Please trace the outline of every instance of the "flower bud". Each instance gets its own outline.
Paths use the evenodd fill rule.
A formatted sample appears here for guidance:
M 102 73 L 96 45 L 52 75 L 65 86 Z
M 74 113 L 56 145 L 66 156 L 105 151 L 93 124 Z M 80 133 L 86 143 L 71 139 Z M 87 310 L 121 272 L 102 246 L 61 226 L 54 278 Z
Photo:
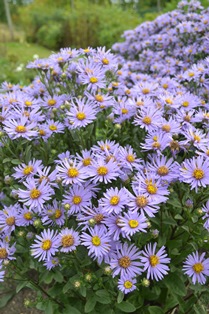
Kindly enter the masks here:
M 38 228 L 42 226 L 42 224 L 41 219 L 38 219 L 34 220 L 33 224 L 35 228 Z
M 76 289 L 80 288 L 81 284 L 81 282 L 79 281 L 75 281 L 74 284 L 73 284 Z
M 142 281 L 142 286 L 147 287 L 151 286 L 150 285 L 150 281 L 148 279 L 144 278 Z
M 64 206 L 64 208 L 67 212 L 71 207 L 72 206 L 68 203 L 67 202 Z
M 104 269 L 104 273 L 107 275 L 110 275 L 112 272 L 111 268 L 108 266 L 107 265 Z
M 88 222 L 91 227 L 94 227 L 96 223 L 95 219 L 91 218 L 91 220 L 90 218 Z

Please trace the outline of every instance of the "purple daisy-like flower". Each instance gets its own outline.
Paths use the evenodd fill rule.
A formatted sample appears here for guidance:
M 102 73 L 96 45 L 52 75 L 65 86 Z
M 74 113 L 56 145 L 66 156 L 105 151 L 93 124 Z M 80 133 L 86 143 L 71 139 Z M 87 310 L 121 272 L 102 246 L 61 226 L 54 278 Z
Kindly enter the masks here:
M 48 269 L 46 270 L 51 270 L 53 268 L 57 266 L 60 266 L 60 262 L 58 258 L 59 257 L 55 257 L 51 256 L 49 260 L 46 259 L 43 265 Z
M 125 294 L 129 293 L 135 290 L 136 289 L 136 285 L 135 285 L 137 281 L 136 280 L 135 278 L 130 278 L 130 277 L 126 275 L 127 276 L 124 276 L 118 280 L 118 289 L 122 291 Z
M 3 210 L 0 210 L 0 234 L 3 232 L 8 235 L 10 235 L 12 231 L 14 231 L 17 224 L 17 218 L 19 214 L 20 205 L 16 204 L 8 207 L 4 207 Z
M 93 177 L 93 182 L 95 183 L 99 182 L 103 182 L 106 184 L 112 181 L 112 180 L 116 180 L 120 173 L 120 170 L 116 162 L 115 162 L 111 159 L 106 163 L 101 157 L 100 159 L 92 161 L 92 165 L 88 167 L 88 175 L 91 177 Z
M 59 240 L 57 234 L 58 233 L 53 230 L 48 229 L 46 230 L 42 231 L 40 235 L 36 235 L 35 242 L 35 243 L 30 246 L 31 250 L 31 255 L 38 259 L 38 261 L 45 260 L 50 260 L 51 256 L 55 255 L 55 254 L 58 250 L 59 244 Z
M 2 241 L 0 241 L 0 265 L 6 260 L 12 260 L 17 259 L 13 256 L 15 252 L 16 251 L 15 244 L 14 244 L 10 247 L 8 242 L 4 240 Z
M 84 98 L 85 99 L 76 99 L 76 103 L 75 103 L 71 101 L 71 106 L 69 110 L 66 114 L 68 118 L 67 119 L 65 125 L 70 129 L 72 129 L 84 127 L 91 123 L 96 119 L 96 115 L 98 111 L 95 106 L 95 103 Z
M 121 212 L 125 207 L 127 203 L 128 199 L 128 193 L 127 193 L 125 188 L 121 188 L 120 191 L 117 187 L 115 188 L 111 188 L 105 191 L 104 196 L 101 200 L 100 198 L 99 204 L 101 205 L 105 212 L 109 213 L 109 214 L 113 212 L 117 214 Z
M 80 240 L 79 233 L 75 231 L 71 228 L 71 229 L 66 228 L 62 230 L 61 231 L 58 235 L 58 237 L 61 249 L 59 250 L 62 252 L 67 253 L 76 250 L 76 248 L 79 244 L 80 246 Z
M 205 284 L 206 280 L 205 276 L 209 276 L 209 258 L 205 259 L 205 254 L 207 253 L 202 253 L 199 257 L 198 251 L 194 252 L 188 256 L 183 266 L 183 270 L 185 274 L 192 278 L 193 285 L 194 284 L 197 282 L 201 284 Z
M 56 200 L 53 200 L 53 204 L 51 205 L 47 204 L 49 205 L 44 206 L 44 207 L 41 214 L 41 219 L 44 225 L 55 226 L 62 226 L 65 222 L 65 213 L 64 208 L 60 206 Z
M 132 244 L 132 245 L 128 246 L 128 245 L 129 244 L 125 243 L 118 246 L 117 246 L 116 250 L 111 254 L 109 263 L 111 268 L 113 271 L 112 276 L 114 277 L 120 274 L 122 276 L 120 277 L 128 276 L 132 278 L 142 273 L 142 269 L 140 268 L 144 265 L 139 261 L 140 259 L 140 253 L 137 247 Z
M 163 245 L 157 253 L 156 252 L 157 243 L 154 243 L 153 247 L 152 245 L 153 244 L 149 243 L 142 252 L 141 260 L 144 265 L 144 271 L 148 270 L 147 271 L 147 279 L 152 278 L 150 279 L 160 280 L 168 273 L 169 269 L 169 268 L 166 264 L 170 263 L 170 258 L 167 257 L 167 253 L 165 252 L 165 248 Z
M 77 161 L 75 160 L 69 160 L 65 159 L 56 166 L 56 168 L 58 172 L 58 176 L 63 180 L 62 183 L 66 185 L 71 184 L 76 184 L 81 185 L 84 181 L 89 175 L 81 162 L 77 163 Z
M 63 204 L 68 204 L 70 205 L 70 209 L 68 211 L 68 215 L 71 215 L 80 212 L 82 209 L 87 208 L 89 207 L 91 203 L 91 199 L 92 195 L 90 190 L 87 187 L 86 190 L 83 186 L 73 185 L 70 189 L 64 196 Z
M 43 208 L 45 201 L 47 201 L 51 199 L 51 195 L 54 194 L 54 191 L 50 186 L 45 179 L 38 185 L 33 178 L 29 179 L 26 179 L 26 182 L 23 182 L 23 183 L 27 189 L 27 190 L 18 189 L 18 193 L 19 201 L 23 202 L 25 205 L 29 206 L 29 209 L 38 209 L 39 211 Z
M 26 164 L 24 163 L 16 167 L 14 167 L 15 172 L 12 176 L 16 179 L 18 179 L 21 181 L 26 180 L 24 179 L 29 178 L 34 177 L 34 176 L 37 172 L 38 169 L 42 169 L 43 168 L 42 161 L 40 160 L 36 160 L 34 159 L 30 161 Z
M 12 139 L 14 139 L 22 137 L 27 139 L 30 140 L 38 134 L 36 130 L 35 132 L 35 127 L 38 125 L 35 123 L 30 121 L 27 117 L 23 116 L 22 117 L 16 120 L 11 118 L 12 119 L 6 120 L 4 122 L 4 126 L 3 128 L 6 133 Z
M 92 257 L 98 258 L 103 256 L 107 254 L 110 250 L 111 245 L 110 244 L 111 240 L 109 236 L 105 227 L 100 227 L 96 225 L 94 228 L 89 228 L 89 232 L 90 234 L 83 232 L 81 236 L 81 244 L 87 247 L 88 249 L 88 254 Z
M 180 181 L 188 183 L 191 185 L 191 189 L 195 189 L 196 193 L 200 186 L 206 187 L 209 183 L 209 160 L 205 159 L 204 156 L 197 156 L 199 157 L 194 157 L 190 159 L 185 160 L 182 165 L 182 167 L 180 170 Z
M 121 227 L 121 231 L 124 232 L 126 239 L 127 237 L 130 241 L 131 240 L 130 236 L 131 236 L 137 232 L 146 232 L 147 224 L 147 219 L 144 215 L 143 212 L 140 216 L 137 212 L 131 212 L 129 211 L 128 213 L 124 213 L 124 214 L 123 218 L 121 215 L 119 218 L 118 226 Z
M 35 219 L 35 216 L 33 212 L 29 210 L 26 206 L 23 206 L 23 208 L 20 208 L 18 214 L 16 218 L 16 225 L 19 226 L 29 226 L 31 223 L 32 225 Z

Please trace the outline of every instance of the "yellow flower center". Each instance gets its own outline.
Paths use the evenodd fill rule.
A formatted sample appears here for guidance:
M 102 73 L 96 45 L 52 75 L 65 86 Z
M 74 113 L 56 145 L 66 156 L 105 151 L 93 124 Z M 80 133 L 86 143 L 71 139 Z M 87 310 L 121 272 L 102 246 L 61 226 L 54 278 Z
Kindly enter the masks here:
M 29 107 L 30 105 L 31 107 L 32 103 L 31 101 L 27 101 L 26 99 L 25 104 L 25 105 Z
M 79 171 L 75 168 L 69 168 L 68 171 L 68 177 L 73 178 L 77 177 L 79 175 Z
M 43 239 L 41 248 L 46 251 L 50 249 L 52 245 L 52 244 L 51 240 L 44 240 Z
M 143 94 L 147 94 L 150 93 L 150 89 L 146 88 L 143 88 L 142 91 Z
M 55 212 L 54 216 L 56 220 L 57 219 L 60 218 L 62 215 L 62 211 L 60 209 L 56 209 Z
M 154 267 L 159 264 L 159 257 L 155 255 L 151 255 L 149 258 L 150 263 L 152 267 Z
M 201 141 L 201 137 L 197 135 L 194 134 L 193 139 L 194 137 L 194 141 L 200 142 Z
M 34 169 L 33 166 L 26 166 L 23 170 L 23 174 L 26 175 L 27 175 L 31 174 Z
M 41 136 L 45 136 L 46 134 L 45 130 L 41 129 L 39 131 L 39 135 Z
M 20 126 L 16 126 L 15 131 L 18 133 L 25 133 L 27 130 L 25 126 L 19 125 Z
M 132 228 L 137 228 L 139 224 L 140 223 L 136 220 L 131 219 L 130 221 L 129 219 L 129 226 Z
M 104 65 L 108 65 L 109 64 L 109 60 L 107 58 L 103 58 L 102 61 L 102 62 Z
M 6 220 L 6 224 L 9 226 L 13 226 L 15 223 L 15 218 L 13 215 L 12 217 L 8 217 Z
M 97 168 L 97 173 L 100 175 L 105 176 L 108 172 L 108 168 L 104 166 L 101 166 Z
M 118 196 L 114 196 L 110 198 L 110 204 L 113 205 L 117 205 L 119 202 L 120 198 Z
M 171 128 L 170 125 L 166 125 L 166 124 L 162 126 L 162 130 L 166 132 L 170 132 Z
M 86 114 L 83 112 L 78 112 L 76 115 L 77 119 L 82 121 L 83 120 L 86 118 Z
M 31 220 L 32 218 L 32 213 L 30 212 L 26 212 L 28 213 L 24 213 L 24 218 L 27 220 Z
M 137 196 L 136 201 L 136 205 L 141 208 L 145 207 L 148 203 L 148 201 L 146 197 L 144 196 Z
M 143 118 L 142 121 L 144 124 L 149 125 L 150 125 L 152 121 L 150 117 L 147 116 Z
M 188 107 L 189 106 L 189 102 L 188 101 L 184 101 L 182 104 L 183 107 Z
M 103 96 L 99 94 L 96 94 L 95 97 L 96 101 L 101 102 L 105 101 L 104 100 Z
M 47 104 L 50 106 L 54 106 L 56 104 L 56 100 L 55 99 L 52 99 L 48 100 Z
M 40 198 L 38 197 L 42 194 L 41 193 L 38 189 L 35 188 L 30 191 L 30 195 L 31 199 L 35 199 Z
M 147 188 L 147 192 L 150 194 L 156 194 L 158 189 L 157 188 L 155 184 L 148 184 L 146 190 Z
M 169 171 L 168 167 L 164 166 L 160 166 L 157 170 L 157 174 L 161 176 L 164 176 L 168 174 L 169 172 Z
M 189 122 L 190 122 L 191 118 L 189 115 L 185 115 L 184 117 L 184 121 Z
M 204 267 L 202 263 L 197 263 L 192 266 L 192 267 L 194 271 L 198 274 L 202 272 L 204 269 Z
M 74 196 L 72 200 L 75 205 L 77 205 L 81 203 L 82 199 L 80 196 Z
M 152 146 L 154 149 L 159 149 L 161 146 L 161 144 L 157 141 L 153 143 Z
M 122 114 L 127 114 L 128 113 L 128 109 L 124 108 L 121 109 Z
M 62 238 L 61 243 L 62 241 L 62 246 L 65 247 L 69 247 L 73 245 L 74 243 L 74 237 L 70 234 L 68 235 L 64 235 Z
M 196 168 L 193 172 L 193 177 L 198 180 L 203 178 L 204 176 L 205 175 L 203 170 L 202 169 Z
M 7 250 L 4 248 L 0 248 L 0 259 L 6 259 L 8 255 Z
M 120 258 L 118 262 L 120 267 L 127 268 L 131 265 L 131 261 L 129 257 L 127 256 L 123 256 L 125 257 Z
M 99 246 L 101 243 L 100 237 L 98 236 L 93 236 L 91 242 L 92 240 L 92 244 L 95 246 Z
M 131 163 L 132 162 L 136 161 L 135 160 L 135 159 L 134 155 L 130 154 L 129 153 L 126 157 L 126 160 Z
M 92 82 L 93 84 L 98 82 L 98 79 L 95 77 L 91 77 L 90 80 L 91 84 Z
M 165 89 L 169 88 L 168 87 L 168 84 L 164 84 L 161 86 Z
M 95 219 L 96 223 L 100 223 L 103 219 L 104 218 L 103 214 L 98 214 L 94 216 L 94 221 Z
M 127 290 L 128 289 L 132 288 L 133 284 L 131 281 L 127 280 L 124 282 L 124 286 Z
M 53 131 L 57 130 L 57 126 L 53 124 L 49 126 L 49 128 L 52 132 Z
M 88 158 L 83 159 L 83 161 L 82 161 L 84 166 L 87 166 L 91 164 L 92 159 L 90 157 Z
M 194 72 L 190 72 L 188 73 L 189 77 L 193 77 L 195 75 Z
M 165 102 L 170 105 L 173 104 L 173 100 L 169 98 L 168 98 L 164 100 L 166 101 Z

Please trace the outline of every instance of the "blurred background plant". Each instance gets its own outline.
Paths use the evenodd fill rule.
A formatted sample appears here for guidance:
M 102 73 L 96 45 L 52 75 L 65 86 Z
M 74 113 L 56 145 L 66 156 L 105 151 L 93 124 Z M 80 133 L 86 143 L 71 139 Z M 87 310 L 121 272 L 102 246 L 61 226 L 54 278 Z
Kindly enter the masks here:
M 28 84 L 34 76 L 34 73 L 25 69 L 25 65 L 33 59 L 33 55 L 37 55 L 41 58 L 48 57 L 52 51 L 58 51 L 61 47 L 83 48 L 90 47 L 106 46 L 109 50 L 114 43 L 120 41 L 122 33 L 126 30 L 133 29 L 142 22 L 149 20 L 154 20 L 158 15 L 176 8 L 177 0 L 81 0 L 4 0 L 0 2 L 0 63 L 1 69 L 0 78 L 0 82 L 7 81 L 13 83 Z M 208 0 L 202 0 L 201 2 L 205 7 L 209 6 Z M 12 21 L 9 23 L 6 6 Z

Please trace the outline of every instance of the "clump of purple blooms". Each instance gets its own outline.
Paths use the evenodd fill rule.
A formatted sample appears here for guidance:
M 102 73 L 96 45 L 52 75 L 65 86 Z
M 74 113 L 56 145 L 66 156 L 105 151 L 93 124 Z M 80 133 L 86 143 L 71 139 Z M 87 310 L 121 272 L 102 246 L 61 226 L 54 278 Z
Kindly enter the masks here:
M 18 245 L 20 231 L 25 233 L 29 253 L 32 260 L 50 270 L 64 267 L 66 262 L 75 256 L 77 250 L 82 247 L 96 268 L 108 267 L 115 284 L 122 293 L 126 294 L 138 289 L 144 279 L 156 283 L 178 267 L 195 283 L 204 284 L 209 276 L 209 259 L 205 258 L 209 225 L 209 140 L 208 134 L 209 120 L 209 9 L 203 9 L 198 2 L 181 1 L 176 10 L 162 15 L 152 22 L 143 23 L 134 30 L 124 32 L 124 42 L 113 45 L 114 53 L 104 47 L 83 49 L 64 48 L 45 59 L 39 59 L 29 63 L 27 67 L 38 70 L 39 76 L 28 86 L 13 85 L 7 82 L 1 84 L 0 105 L 0 140 L 2 161 L 5 166 L 1 173 L 5 186 L 1 199 L 0 222 L 0 282 L 11 265 L 15 263 L 19 254 Z M 180 250 L 176 251 L 172 241 L 180 241 L 181 231 L 195 229 L 197 224 L 202 238 L 207 240 L 192 245 L 189 236 L 186 255 L 179 259 Z M 183 228 L 183 220 L 190 221 L 190 226 Z M 162 229 L 164 223 L 169 226 L 164 236 Z M 193 216 L 198 206 L 202 216 Z M 182 229 L 176 234 L 177 226 Z

